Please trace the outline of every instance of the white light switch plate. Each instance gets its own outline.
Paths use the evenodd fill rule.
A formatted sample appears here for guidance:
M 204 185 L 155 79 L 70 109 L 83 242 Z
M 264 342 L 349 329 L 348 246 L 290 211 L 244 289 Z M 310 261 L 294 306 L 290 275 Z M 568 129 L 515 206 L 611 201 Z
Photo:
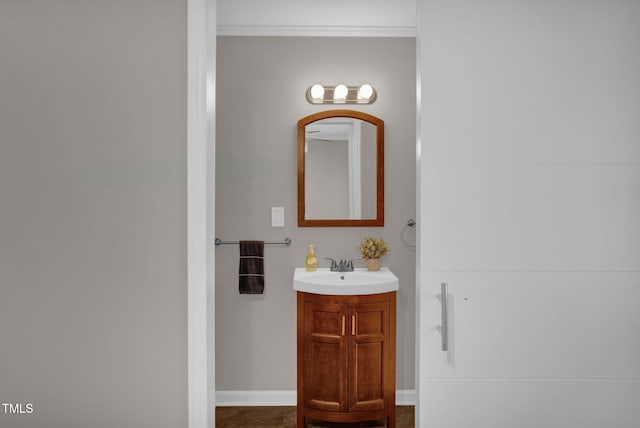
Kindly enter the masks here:
M 272 227 L 284 227 L 284 207 L 272 207 L 271 212 L 271 217 Z

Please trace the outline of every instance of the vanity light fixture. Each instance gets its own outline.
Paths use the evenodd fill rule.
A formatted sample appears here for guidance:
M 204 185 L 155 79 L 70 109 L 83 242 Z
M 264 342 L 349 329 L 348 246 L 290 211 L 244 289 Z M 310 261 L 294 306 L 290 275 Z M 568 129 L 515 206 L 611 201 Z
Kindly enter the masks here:
M 306 97 L 309 103 L 314 104 L 372 104 L 377 98 L 377 94 L 374 88 L 369 84 L 364 84 L 357 86 L 348 86 L 344 84 L 339 84 L 335 86 L 326 86 L 316 83 L 309 88 L 306 93 Z

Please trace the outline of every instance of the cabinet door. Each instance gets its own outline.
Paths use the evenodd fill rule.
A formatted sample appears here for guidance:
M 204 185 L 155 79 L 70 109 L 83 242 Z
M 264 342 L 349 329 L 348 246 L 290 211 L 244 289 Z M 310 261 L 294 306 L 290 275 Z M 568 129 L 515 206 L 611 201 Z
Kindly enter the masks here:
M 350 305 L 349 316 L 350 325 L 349 338 L 349 411 L 367 411 L 385 409 L 385 386 L 390 358 L 389 335 L 389 301 L 382 302 Z
M 347 410 L 346 389 L 347 356 L 346 341 L 348 305 L 313 302 L 305 302 L 304 321 L 305 390 L 305 406 L 318 410 L 342 412 Z

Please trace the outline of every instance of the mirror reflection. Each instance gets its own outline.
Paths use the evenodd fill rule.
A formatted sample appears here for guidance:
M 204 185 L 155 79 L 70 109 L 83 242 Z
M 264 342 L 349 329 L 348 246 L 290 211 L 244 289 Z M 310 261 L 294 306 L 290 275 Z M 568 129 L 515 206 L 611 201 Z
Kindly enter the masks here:
M 299 120 L 299 226 L 362 226 L 383 225 L 383 123 L 380 119 L 360 112 L 345 110 L 324 112 Z
M 375 169 L 375 126 L 368 122 L 352 118 L 326 118 L 305 126 L 305 176 L 306 180 L 305 205 L 305 217 L 309 219 L 353 219 L 376 218 Z

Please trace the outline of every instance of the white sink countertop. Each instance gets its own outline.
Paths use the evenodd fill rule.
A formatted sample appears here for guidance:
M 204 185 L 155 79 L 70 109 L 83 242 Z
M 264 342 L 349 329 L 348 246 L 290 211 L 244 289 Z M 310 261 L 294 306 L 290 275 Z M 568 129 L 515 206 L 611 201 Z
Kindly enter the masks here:
M 332 295 L 363 295 L 384 293 L 398 290 L 399 286 L 398 279 L 388 268 L 384 267 L 377 271 L 370 271 L 365 268 L 357 268 L 351 272 L 340 272 L 330 271 L 329 268 L 319 268 L 313 272 L 308 272 L 303 268 L 296 268 L 294 272 L 293 284 L 293 288 L 298 291 L 317 294 Z

